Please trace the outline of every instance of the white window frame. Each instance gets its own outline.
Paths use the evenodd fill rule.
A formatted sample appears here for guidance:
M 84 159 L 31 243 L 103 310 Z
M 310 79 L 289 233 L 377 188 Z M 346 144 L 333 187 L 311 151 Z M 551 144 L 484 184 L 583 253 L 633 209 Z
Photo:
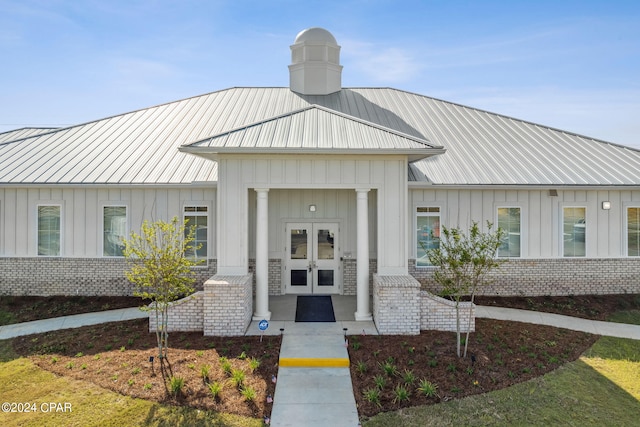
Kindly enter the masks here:
M 623 206 L 624 214 L 623 212 L 624 217 L 623 219 L 624 223 L 623 230 L 623 239 L 622 239 L 624 247 L 623 252 L 626 257 L 630 257 L 635 259 L 640 258 L 640 254 L 638 255 L 629 255 L 628 226 L 629 217 L 628 216 L 628 209 L 640 209 L 640 203 L 636 202 L 626 203 Z
M 517 257 L 510 256 L 506 257 L 502 257 L 498 256 L 499 252 L 500 251 L 496 252 L 496 258 L 501 259 L 521 259 L 525 257 L 524 251 L 526 246 L 524 245 L 526 236 L 524 232 L 525 228 L 525 222 L 524 207 L 520 205 L 516 204 L 497 204 L 494 206 L 495 218 L 493 231 L 497 231 L 499 226 L 499 222 L 498 209 L 508 208 L 516 208 L 520 210 L 520 255 Z
M 587 258 L 589 254 L 588 253 L 588 234 L 589 234 L 587 226 L 591 223 L 589 216 L 589 207 L 584 203 L 578 203 L 574 204 L 570 203 L 563 203 L 560 207 L 560 222 L 559 226 L 560 242 L 560 256 L 563 258 Z M 564 239 L 564 220 L 565 214 L 564 210 L 568 208 L 583 208 L 585 211 L 585 233 L 584 237 L 585 253 L 583 256 L 566 256 L 564 250 L 565 246 Z
M 101 234 L 100 243 L 101 241 L 100 250 L 101 256 L 105 258 L 123 258 L 123 256 L 105 255 L 104 246 L 104 237 L 105 233 L 104 226 L 104 209 L 108 207 L 121 207 L 125 208 L 125 237 L 128 237 L 130 233 L 129 216 L 129 209 L 128 205 L 120 203 L 105 203 L 101 205 L 99 216 L 100 216 L 99 221 Z
M 60 202 L 53 202 L 41 201 L 36 205 L 35 220 L 35 227 L 36 231 L 35 236 L 35 250 L 36 256 L 41 257 L 58 258 L 63 256 L 64 242 L 64 227 L 63 214 L 64 216 L 63 204 Z M 40 229 L 39 228 L 39 207 L 58 207 L 59 209 L 60 215 L 59 219 L 60 223 L 59 228 L 59 251 L 57 255 L 43 255 L 39 254 Z
M 200 203 L 196 202 L 194 203 L 184 203 L 182 209 L 182 221 L 183 225 L 187 216 L 203 216 L 207 218 L 207 234 L 206 238 L 207 250 L 207 254 L 205 258 L 195 258 L 198 260 L 204 259 L 205 262 L 195 267 L 208 267 L 209 259 L 211 255 L 210 251 L 211 246 L 210 243 L 211 221 L 211 217 L 210 215 L 211 209 L 208 203 Z M 207 210 L 204 212 L 200 212 L 196 211 L 192 212 L 187 212 L 186 209 L 189 208 L 204 208 Z
M 440 233 L 442 236 L 442 219 L 444 214 L 442 204 L 440 203 L 428 203 L 424 202 L 414 206 L 413 213 L 413 234 L 412 238 L 413 244 L 413 254 L 415 261 L 415 269 L 431 269 L 436 268 L 432 265 L 418 265 L 418 242 L 417 238 L 418 222 L 418 217 L 439 217 L 439 223 Z M 417 212 L 421 208 L 436 208 L 440 210 L 437 212 Z

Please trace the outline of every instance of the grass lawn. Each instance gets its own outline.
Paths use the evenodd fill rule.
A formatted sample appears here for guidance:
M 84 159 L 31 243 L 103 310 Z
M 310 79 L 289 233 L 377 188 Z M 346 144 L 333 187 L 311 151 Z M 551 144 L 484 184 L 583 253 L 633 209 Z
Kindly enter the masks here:
M 553 425 L 582 426 L 638 426 L 640 421 L 640 341 L 607 337 L 603 337 L 579 359 L 541 377 L 502 390 L 439 404 L 405 409 L 377 415 L 363 423 L 363 427 L 398 426 L 487 426 L 510 425 L 544 426 Z M 628 323 L 640 324 L 640 310 L 631 312 L 619 313 L 614 320 L 624 319 Z

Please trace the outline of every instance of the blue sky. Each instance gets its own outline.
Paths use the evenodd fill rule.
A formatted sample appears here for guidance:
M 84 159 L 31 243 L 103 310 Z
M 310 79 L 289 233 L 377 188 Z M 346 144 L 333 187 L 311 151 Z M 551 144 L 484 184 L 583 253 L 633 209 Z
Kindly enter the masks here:
M 635 0 L 569 1 L 559 0 L 515 1 L 408 1 L 344 0 L 340 1 L 220 0 L 0 0 L 0 132 L 26 126 L 61 126 L 84 122 L 234 86 L 287 86 L 291 44 L 300 30 L 318 25 L 332 32 L 342 47 L 343 87 L 394 87 L 626 145 L 640 147 L 640 2 Z

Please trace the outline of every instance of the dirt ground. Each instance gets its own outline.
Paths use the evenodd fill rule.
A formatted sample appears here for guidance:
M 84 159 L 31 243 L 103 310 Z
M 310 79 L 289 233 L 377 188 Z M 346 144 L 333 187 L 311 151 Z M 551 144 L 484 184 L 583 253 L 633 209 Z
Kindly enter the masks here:
M 281 337 L 239 337 L 229 338 L 203 337 L 201 333 L 171 333 L 169 356 L 162 367 L 157 358 L 156 335 L 148 333 L 148 322 L 143 319 L 52 332 L 13 339 L 13 347 L 18 354 L 30 358 L 39 366 L 55 373 L 92 382 L 119 393 L 165 403 L 258 417 L 270 416 Z M 498 389 L 539 376 L 579 357 L 598 337 L 584 333 L 538 325 L 483 319 L 476 319 L 476 332 L 471 334 L 466 358 L 457 358 L 455 333 L 426 331 L 417 336 L 349 336 L 349 350 L 354 391 L 360 415 L 365 416 L 409 406 L 431 404 Z M 477 304 L 522 308 L 595 319 L 604 319 L 617 310 L 640 309 L 640 295 L 609 296 L 530 297 L 478 297 Z M 21 297 L 1 297 L 0 309 L 11 312 L 18 321 L 126 306 L 139 306 L 141 301 L 136 298 L 51 297 L 47 298 Z M 182 378 L 185 382 L 178 394 L 170 390 L 170 377 Z M 208 386 L 214 382 L 222 387 L 215 398 Z M 426 396 L 430 384 L 435 387 L 434 395 Z M 153 365 L 148 359 L 155 356 Z

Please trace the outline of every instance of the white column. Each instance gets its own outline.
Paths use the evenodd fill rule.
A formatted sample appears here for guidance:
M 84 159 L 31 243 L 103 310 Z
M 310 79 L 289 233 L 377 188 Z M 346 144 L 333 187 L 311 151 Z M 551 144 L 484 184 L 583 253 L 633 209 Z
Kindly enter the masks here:
M 270 320 L 268 285 L 268 189 L 254 189 L 257 193 L 256 248 L 256 265 L 255 269 L 256 281 L 256 305 L 253 320 Z
M 356 189 L 357 195 L 357 309 L 355 316 L 355 321 L 368 321 L 372 320 L 372 316 L 369 305 L 370 298 L 369 293 L 369 247 L 368 212 L 368 195 L 369 189 Z

